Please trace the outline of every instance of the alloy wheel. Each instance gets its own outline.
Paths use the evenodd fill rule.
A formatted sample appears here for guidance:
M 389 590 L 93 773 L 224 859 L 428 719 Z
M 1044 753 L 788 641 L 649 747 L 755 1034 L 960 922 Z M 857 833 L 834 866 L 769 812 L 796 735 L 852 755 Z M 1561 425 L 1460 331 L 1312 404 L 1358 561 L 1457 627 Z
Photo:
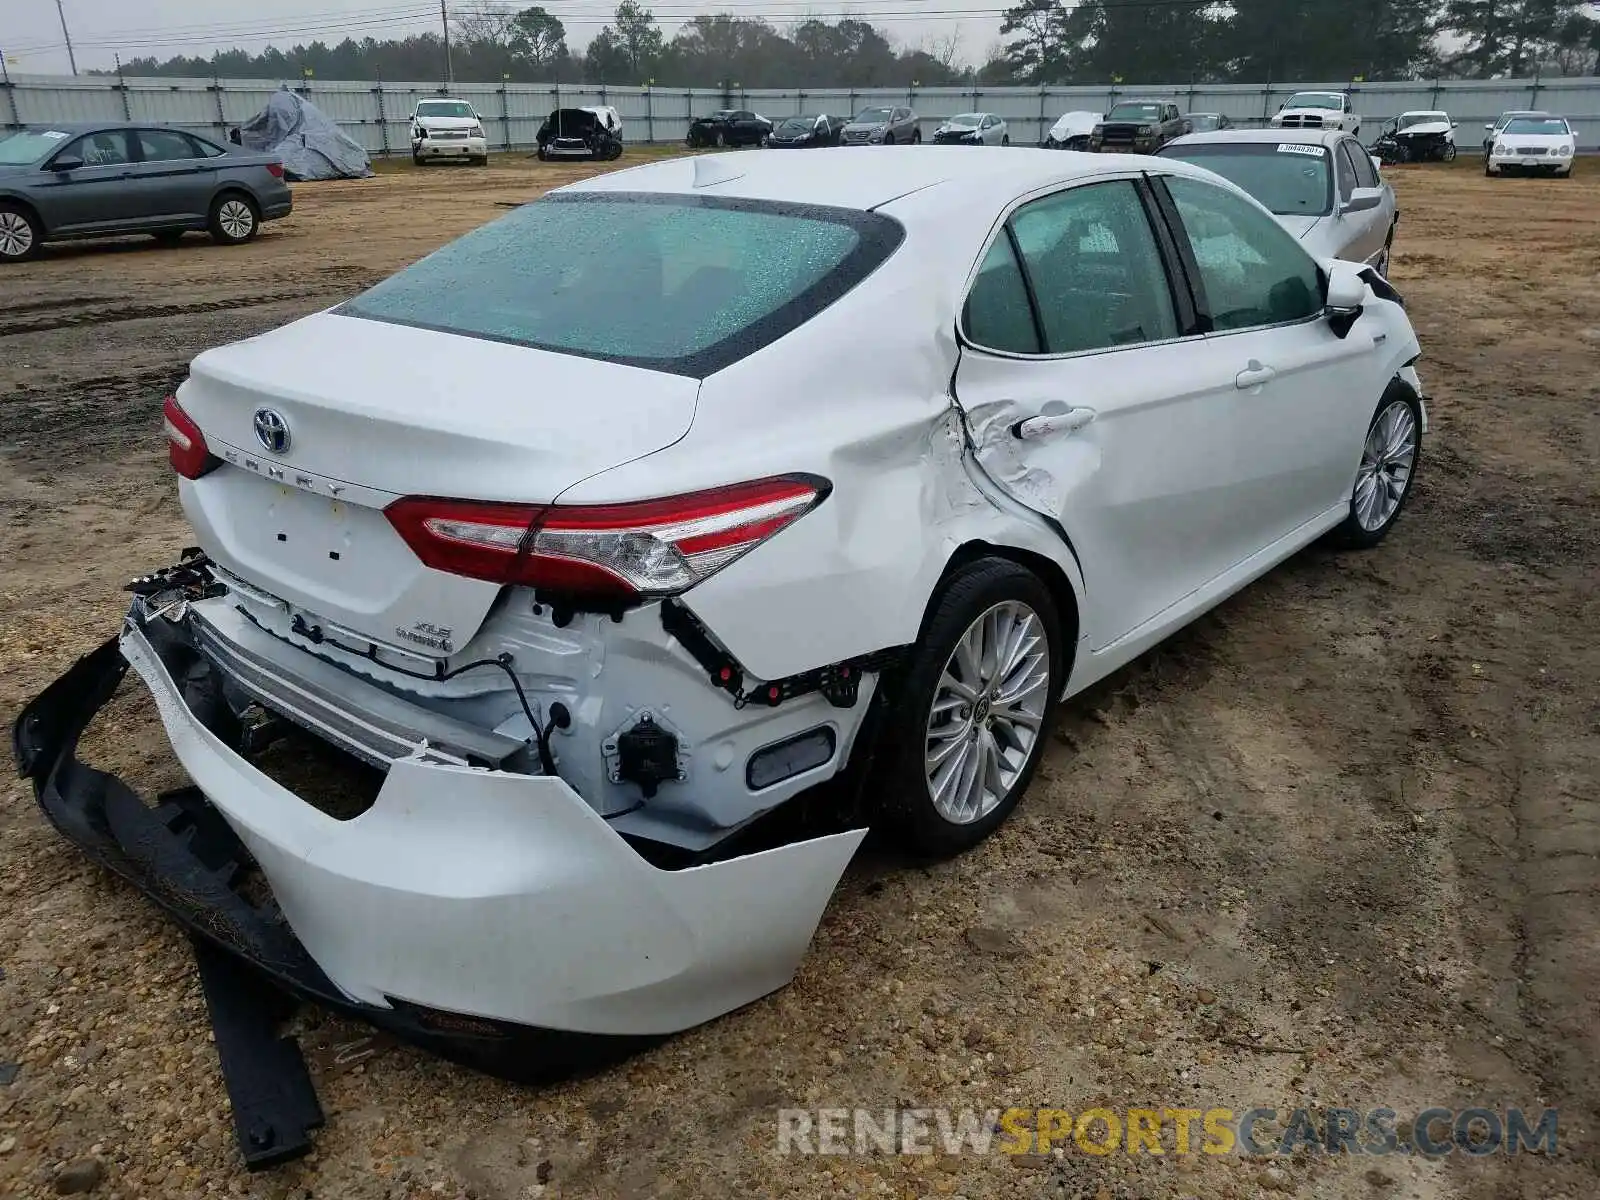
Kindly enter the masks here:
M 1385 407 L 1372 424 L 1365 443 L 1354 492 L 1354 514 L 1360 527 L 1368 533 L 1375 533 L 1392 520 L 1404 499 L 1411 480 L 1417 449 L 1417 424 L 1411 406 L 1397 399 Z
M 13 211 L 0 211 L 0 256 L 18 258 L 25 256 L 32 250 L 34 243 L 34 233 L 31 223 L 21 213 Z
M 238 199 L 227 199 L 218 209 L 218 222 L 226 236 L 235 241 L 241 241 L 248 237 L 254 228 L 255 220 L 254 213 L 245 201 Z
M 925 769 L 929 795 L 938 814 L 951 824 L 968 825 L 984 819 L 1006 800 L 1036 751 L 1050 697 L 1050 646 L 1043 620 L 1031 607 L 1017 600 L 995 604 L 973 621 L 957 642 L 937 682 L 926 727 Z

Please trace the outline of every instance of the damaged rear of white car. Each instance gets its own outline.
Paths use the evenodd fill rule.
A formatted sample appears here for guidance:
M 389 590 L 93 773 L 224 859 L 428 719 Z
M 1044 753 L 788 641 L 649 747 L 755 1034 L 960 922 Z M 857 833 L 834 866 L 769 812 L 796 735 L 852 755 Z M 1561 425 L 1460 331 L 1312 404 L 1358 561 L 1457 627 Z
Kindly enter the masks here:
M 953 854 L 980 842 L 1012 812 L 1038 764 L 1051 703 L 1105 675 L 1318 535 L 1339 529 L 1360 545 L 1382 539 L 1408 494 L 1423 424 L 1415 338 L 1396 295 L 1372 271 L 1315 262 L 1254 201 L 1200 169 L 1159 159 L 931 149 L 821 169 L 788 156 L 705 157 L 619 172 L 555 193 L 453 243 L 339 308 L 200 357 L 164 414 L 181 500 L 199 545 L 183 562 L 138 582 L 124 630 L 30 705 L 14 731 L 18 758 L 57 827 L 208 937 L 291 987 L 502 1075 L 555 1072 L 597 1041 L 621 1049 L 698 1024 L 786 984 L 869 821 L 923 854 Z M 197 790 L 153 808 L 75 758 L 77 737 L 127 664 L 141 677 Z M 288 790 L 259 761 L 273 738 L 309 734 L 377 769 L 381 784 L 351 813 Z M 244 908 L 230 881 L 246 858 L 260 866 L 274 903 Z

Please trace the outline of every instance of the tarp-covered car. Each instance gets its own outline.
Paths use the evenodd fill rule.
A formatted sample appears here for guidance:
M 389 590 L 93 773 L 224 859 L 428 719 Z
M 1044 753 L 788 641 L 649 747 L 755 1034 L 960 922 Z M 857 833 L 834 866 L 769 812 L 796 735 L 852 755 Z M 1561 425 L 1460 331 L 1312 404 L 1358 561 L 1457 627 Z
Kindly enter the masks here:
M 307 99 L 285 88 L 271 96 L 262 112 L 238 128 L 238 143 L 246 149 L 277 155 L 282 161 L 288 178 L 294 181 L 368 177 L 373 174 L 368 151 L 340 130 L 336 123 Z
M 551 112 L 537 133 L 537 157 L 542 160 L 557 158 L 584 158 L 596 161 L 609 161 L 619 158 L 623 150 L 621 118 L 614 108 L 602 107 L 557 109 Z

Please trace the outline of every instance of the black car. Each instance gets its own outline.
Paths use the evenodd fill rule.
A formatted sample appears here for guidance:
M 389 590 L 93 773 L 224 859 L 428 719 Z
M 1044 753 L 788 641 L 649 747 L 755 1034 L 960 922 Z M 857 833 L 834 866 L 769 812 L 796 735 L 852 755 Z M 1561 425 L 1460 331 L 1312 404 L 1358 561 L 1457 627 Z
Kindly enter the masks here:
M 845 118 L 826 114 L 794 116 L 780 121 L 772 130 L 767 144 L 772 148 L 804 148 L 837 146 L 846 122 Z
M 773 131 L 773 122 L 750 110 L 720 110 L 710 115 L 692 120 L 686 141 L 689 147 L 757 145 L 766 145 Z
M 1090 148 L 1096 152 L 1112 152 L 1152 154 L 1167 143 L 1190 132 L 1188 121 L 1181 114 L 1175 102 L 1157 100 L 1132 100 L 1117 103 L 1091 133 Z
M 604 161 L 614 160 L 622 155 L 623 147 L 619 120 L 614 110 L 606 108 L 566 108 L 552 111 L 543 123 L 536 136 L 538 159 L 545 160 L 565 158 Z

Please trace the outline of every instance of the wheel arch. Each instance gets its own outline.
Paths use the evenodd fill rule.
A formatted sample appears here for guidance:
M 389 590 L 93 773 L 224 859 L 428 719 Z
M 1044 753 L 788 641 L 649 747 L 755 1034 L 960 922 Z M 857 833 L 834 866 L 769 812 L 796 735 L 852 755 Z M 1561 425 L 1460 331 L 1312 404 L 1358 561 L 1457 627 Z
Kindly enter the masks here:
M 229 196 L 237 196 L 247 201 L 251 206 L 258 220 L 260 219 L 262 208 L 260 201 L 248 187 L 236 181 L 221 182 L 213 191 L 208 208 L 208 213 L 214 210 L 223 199 Z
M 1063 687 L 1072 674 L 1081 630 L 1078 594 L 1066 572 L 1059 563 L 1044 554 L 1013 546 L 973 539 L 957 547 L 950 556 L 936 585 L 930 594 L 919 632 L 920 638 L 940 598 L 952 579 L 965 566 L 985 558 L 998 558 L 1015 563 L 1038 577 L 1050 593 L 1060 622 L 1059 639 L 1061 654 L 1057 677 Z
M 44 231 L 47 236 L 51 231 L 49 224 L 45 220 L 39 207 L 22 194 L 10 192 L 0 192 L 0 203 L 19 209 L 29 216 L 38 228 Z

